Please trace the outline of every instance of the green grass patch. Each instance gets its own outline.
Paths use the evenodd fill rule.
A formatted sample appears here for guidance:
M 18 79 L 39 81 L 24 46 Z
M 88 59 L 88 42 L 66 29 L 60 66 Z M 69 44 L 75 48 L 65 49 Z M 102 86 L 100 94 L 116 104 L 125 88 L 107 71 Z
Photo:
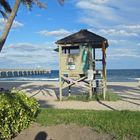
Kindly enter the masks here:
M 39 116 L 37 118 L 37 122 L 41 124 L 46 126 L 50 125 L 65 124 L 72 124 L 72 123 L 84 126 L 88 126 L 93 128 L 100 132 L 104 132 L 109 134 L 113 136 L 117 139 L 122 139 L 126 137 L 133 140 L 136 139 L 140 139 L 140 116 L 140 112 L 122 111 L 95 111 L 79 110 L 75 110 L 57 109 L 41 109 L 40 112 Z
M 103 94 L 99 93 L 97 93 L 93 94 L 92 98 L 90 99 L 88 94 L 86 93 L 82 93 L 78 95 L 72 95 L 68 97 L 64 98 L 64 100 L 74 100 L 87 102 L 90 101 L 105 100 L 103 98 Z M 120 97 L 116 94 L 111 92 L 107 92 L 106 95 L 105 101 L 115 101 L 120 100 Z

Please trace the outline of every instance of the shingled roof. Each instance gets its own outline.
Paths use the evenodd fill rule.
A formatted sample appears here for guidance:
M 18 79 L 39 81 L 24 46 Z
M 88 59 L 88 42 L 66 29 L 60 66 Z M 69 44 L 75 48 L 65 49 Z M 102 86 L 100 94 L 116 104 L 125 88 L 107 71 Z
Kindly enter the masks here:
M 106 48 L 108 46 L 108 42 L 107 39 L 96 34 L 91 32 L 86 29 L 83 29 L 78 32 L 68 36 L 64 38 L 57 41 L 56 44 L 64 45 L 65 44 L 83 43 L 87 43 L 96 44 L 101 44 L 104 40 L 106 44 L 105 43 Z

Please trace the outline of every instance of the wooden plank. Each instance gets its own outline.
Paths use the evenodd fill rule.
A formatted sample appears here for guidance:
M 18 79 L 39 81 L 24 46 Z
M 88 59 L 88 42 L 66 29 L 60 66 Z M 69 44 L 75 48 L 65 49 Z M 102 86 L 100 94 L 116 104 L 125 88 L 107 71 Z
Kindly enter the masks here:
M 91 100 L 92 96 L 92 81 L 90 81 L 89 88 L 89 97 Z
M 78 82 L 80 82 L 86 78 L 86 76 L 83 77 L 75 81 L 75 80 L 68 78 L 69 77 L 62 76 L 63 79 L 69 81 L 71 83 L 61 88 L 63 89 L 73 85 L 77 85 L 82 87 L 87 88 L 89 89 L 90 88 L 81 83 Z
M 92 47 L 93 46 L 89 45 L 89 51 L 88 49 L 89 53 L 89 69 L 92 70 L 93 70 L 93 64 L 92 51 Z
M 62 49 L 60 45 L 59 48 L 59 98 L 61 102 L 62 98 L 62 82 L 61 75 L 62 77 L 61 68 L 61 57 Z
M 61 54 L 61 60 L 63 60 L 63 63 L 61 63 L 61 73 L 63 74 L 67 74 L 65 73 L 70 74 L 74 74 L 72 73 L 77 74 L 83 74 L 82 63 L 83 62 L 79 60 L 81 60 L 81 55 L 79 54 L 75 54 L 71 55 L 67 54 Z M 69 65 L 68 62 L 68 61 L 71 57 L 74 61 L 74 65 L 73 63 L 74 69 L 73 70 L 69 69 L 73 67 Z
M 103 42 L 102 45 L 102 49 L 103 59 L 103 63 L 102 61 L 103 65 L 103 97 L 105 101 L 107 87 L 106 82 L 106 51 L 105 42 Z
M 61 77 L 68 82 L 69 82 L 71 83 L 66 86 L 66 87 L 74 85 L 75 83 L 72 82 L 75 81 L 67 77 L 63 76 Z M 74 80 L 78 82 L 79 82 L 87 78 L 86 76 L 85 76 L 81 78 L 77 80 Z
M 75 46 L 78 46 L 83 45 L 81 46 L 88 45 L 88 43 L 73 43 L 71 44 L 62 44 L 60 45 L 64 48 L 65 47 Z
M 102 61 L 102 59 L 95 59 L 95 61 Z

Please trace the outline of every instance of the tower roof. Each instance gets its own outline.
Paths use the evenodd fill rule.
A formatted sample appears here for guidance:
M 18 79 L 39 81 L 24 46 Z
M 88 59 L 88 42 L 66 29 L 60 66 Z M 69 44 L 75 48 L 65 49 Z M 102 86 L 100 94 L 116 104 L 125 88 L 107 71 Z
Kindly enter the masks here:
M 68 36 L 57 41 L 56 44 L 64 45 L 65 44 L 83 43 L 89 43 L 94 44 L 98 45 L 96 44 L 100 44 L 104 42 L 105 42 L 105 46 L 108 47 L 108 40 L 105 38 L 96 34 L 85 29 L 84 29 L 80 30 L 80 31 Z

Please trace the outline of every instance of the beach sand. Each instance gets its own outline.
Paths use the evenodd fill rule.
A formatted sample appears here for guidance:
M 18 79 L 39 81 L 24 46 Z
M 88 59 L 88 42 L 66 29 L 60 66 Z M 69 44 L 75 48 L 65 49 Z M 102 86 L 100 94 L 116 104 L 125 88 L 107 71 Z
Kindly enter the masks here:
M 17 88 L 17 89 L 25 91 L 28 96 L 30 97 L 34 97 L 37 99 L 41 106 L 42 107 L 56 108 L 63 109 L 81 109 L 100 110 L 125 110 L 140 111 L 140 83 L 136 82 L 109 82 L 107 83 L 109 92 L 110 91 L 113 91 L 114 94 L 118 94 L 121 98 L 121 100 L 117 101 L 99 101 L 101 102 L 95 101 L 86 102 L 78 101 L 58 101 L 57 98 L 59 91 L 58 84 L 59 86 L 58 82 L 52 82 L 32 81 L 23 81 L 25 82 L 17 81 L 4 81 L 0 82 L 0 88 L 8 89 Z M 72 94 L 77 94 L 81 92 L 87 92 L 86 90 L 82 88 L 81 88 L 76 87 L 72 88 Z M 68 93 L 68 89 L 67 89 L 63 91 L 64 95 L 64 96 Z

